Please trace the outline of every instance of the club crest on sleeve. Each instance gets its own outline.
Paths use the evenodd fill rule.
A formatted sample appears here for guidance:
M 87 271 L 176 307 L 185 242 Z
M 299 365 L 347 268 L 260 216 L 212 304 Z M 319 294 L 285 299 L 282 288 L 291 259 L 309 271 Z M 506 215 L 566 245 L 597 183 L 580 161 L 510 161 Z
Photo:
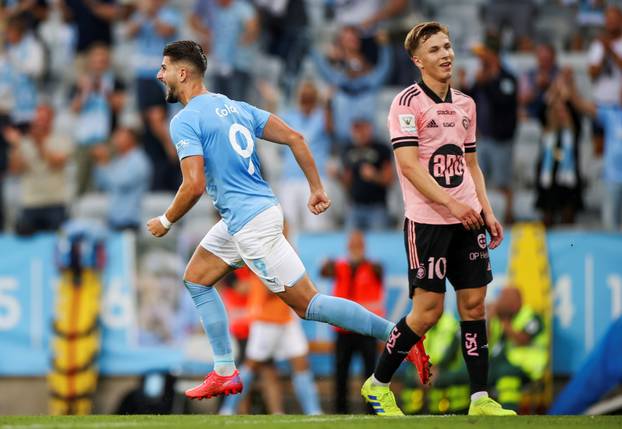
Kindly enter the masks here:
M 178 142 L 177 142 L 175 146 L 178 151 L 184 148 L 185 147 L 189 146 L 189 142 L 186 142 L 188 141 L 182 139 Z
M 402 132 L 414 133 L 418 132 L 417 131 L 416 123 L 414 115 L 410 114 L 401 114 L 398 116 L 399 120 L 400 128 Z

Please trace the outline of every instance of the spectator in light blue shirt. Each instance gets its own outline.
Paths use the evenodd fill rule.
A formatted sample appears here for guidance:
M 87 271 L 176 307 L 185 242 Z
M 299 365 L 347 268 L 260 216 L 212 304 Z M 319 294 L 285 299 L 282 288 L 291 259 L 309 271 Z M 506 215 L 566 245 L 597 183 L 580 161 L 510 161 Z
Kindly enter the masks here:
M 23 131 L 25 131 L 29 122 L 34 118 L 37 105 L 37 89 L 40 79 L 43 75 L 45 67 L 44 51 L 41 44 L 27 28 L 27 24 L 23 17 L 15 16 L 8 21 L 6 29 L 6 54 L 10 69 L 12 97 L 11 121 Z
M 172 7 L 168 7 L 168 0 L 141 0 L 135 13 L 130 17 L 130 21 L 127 26 L 127 35 L 134 40 L 135 44 L 133 62 L 136 81 L 138 107 L 143 119 L 145 150 L 158 174 L 153 177 L 152 190 L 176 191 L 181 181 L 176 152 L 168 133 L 168 111 L 164 96 L 163 88 L 156 78 L 162 59 L 162 50 L 166 44 L 176 39 L 178 35 L 178 29 L 182 22 L 180 13 Z
M 70 104 L 70 108 L 76 117 L 73 133 L 78 146 L 75 153 L 77 172 L 77 195 L 81 195 L 89 189 L 94 163 L 90 153 L 94 146 L 108 141 L 120 114 L 125 104 L 125 85 L 115 75 L 110 64 L 110 48 L 103 43 L 97 42 L 89 47 L 86 63 L 86 72 L 81 75 L 72 91 L 72 96 Z
M 109 227 L 115 230 L 138 230 L 142 221 L 141 214 L 141 208 L 144 195 L 148 191 L 152 170 L 148 159 L 141 148 L 137 146 L 137 134 L 129 128 L 120 127 L 113 133 L 112 144 L 116 152 L 116 157 L 111 160 L 108 149 L 102 145 L 92 150 L 98 164 L 95 171 L 95 177 L 97 186 L 108 194 L 109 206 L 107 218 Z
M 317 71 L 325 81 L 336 89 L 332 107 L 334 116 L 336 137 L 340 143 L 344 144 L 348 140 L 353 119 L 360 117 L 374 117 L 377 107 L 377 96 L 381 87 L 389 75 L 391 68 L 391 49 L 385 34 L 379 32 L 378 41 L 381 46 L 377 65 L 373 66 L 368 63 L 361 50 L 360 40 L 356 28 L 348 27 L 341 30 L 339 52 L 336 58 L 338 65 L 331 64 L 328 59 L 316 51 L 311 54 Z
M 617 104 L 596 104 L 582 98 L 578 93 L 572 81 L 572 74 L 568 71 L 564 71 L 566 88 L 562 88 L 562 96 L 568 96 L 575 107 L 582 112 L 599 121 L 604 131 L 603 176 L 605 191 L 601 213 L 603 225 L 607 230 L 622 230 L 622 92 Z M 561 80 L 560 85 L 565 83 Z
M 288 125 L 302 133 L 314 157 L 318 171 L 323 182 L 327 182 L 327 164 L 329 160 L 331 149 L 332 120 L 329 111 L 321 103 L 317 88 L 312 81 L 304 81 L 299 86 L 296 106 L 282 112 L 280 116 Z M 282 168 L 279 189 L 279 198 L 285 216 L 289 224 L 292 235 L 300 230 L 313 231 L 324 231 L 331 228 L 333 224 L 331 217 L 326 214 L 322 216 L 315 216 L 308 210 L 307 205 L 309 190 L 307 181 L 290 150 L 282 150 Z
M 192 27 L 202 35 L 208 35 L 212 45 L 208 50 L 214 70 L 213 82 L 211 86 L 211 91 L 223 94 L 234 100 L 245 100 L 251 81 L 251 72 L 254 61 L 256 48 L 256 41 L 260 33 L 260 27 L 257 15 L 252 5 L 243 0 L 199 0 L 195 3 L 194 14 L 190 21 Z
M 596 113 L 596 118 L 603 126 L 604 131 L 603 178 L 605 185 L 605 193 L 602 210 L 603 223 L 606 229 L 613 230 L 622 230 L 622 104 L 608 106 L 598 106 Z

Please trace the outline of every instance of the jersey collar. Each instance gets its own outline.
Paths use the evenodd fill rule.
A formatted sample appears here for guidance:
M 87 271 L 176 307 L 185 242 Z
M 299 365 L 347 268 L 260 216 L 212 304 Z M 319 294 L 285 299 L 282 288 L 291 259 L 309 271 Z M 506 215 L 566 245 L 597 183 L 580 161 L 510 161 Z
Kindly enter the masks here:
M 445 100 L 443 100 L 430 88 L 425 84 L 423 80 L 419 80 L 418 84 L 422 90 L 426 93 L 426 95 L 430 98 L 436 103 L 438 104 L 443 103 L 452 103 L 451 91 L 451 87 L 449 87 L 446 95 Z

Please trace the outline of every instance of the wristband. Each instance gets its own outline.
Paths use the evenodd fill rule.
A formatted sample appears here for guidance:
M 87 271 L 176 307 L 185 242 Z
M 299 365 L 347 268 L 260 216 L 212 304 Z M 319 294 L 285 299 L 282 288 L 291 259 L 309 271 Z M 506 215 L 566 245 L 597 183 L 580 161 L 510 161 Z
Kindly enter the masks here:
M 165 214 L 162 214 L 159 218 L 160 221 L 163 227 L 168 230 L 171 228 L 172 224 L 173 223 L 169 221 Z

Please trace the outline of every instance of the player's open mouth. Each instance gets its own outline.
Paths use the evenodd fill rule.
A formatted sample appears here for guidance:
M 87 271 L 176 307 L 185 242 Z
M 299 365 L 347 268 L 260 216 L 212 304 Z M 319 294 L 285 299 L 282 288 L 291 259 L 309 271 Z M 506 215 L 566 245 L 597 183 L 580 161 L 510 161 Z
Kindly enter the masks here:
M 443 62 L 445 63 L 441 63 L 440 66 L 441 68 L 446 69 L 446 70 L 451 69 L 452 65 L 452 63 L 450 62 Z

